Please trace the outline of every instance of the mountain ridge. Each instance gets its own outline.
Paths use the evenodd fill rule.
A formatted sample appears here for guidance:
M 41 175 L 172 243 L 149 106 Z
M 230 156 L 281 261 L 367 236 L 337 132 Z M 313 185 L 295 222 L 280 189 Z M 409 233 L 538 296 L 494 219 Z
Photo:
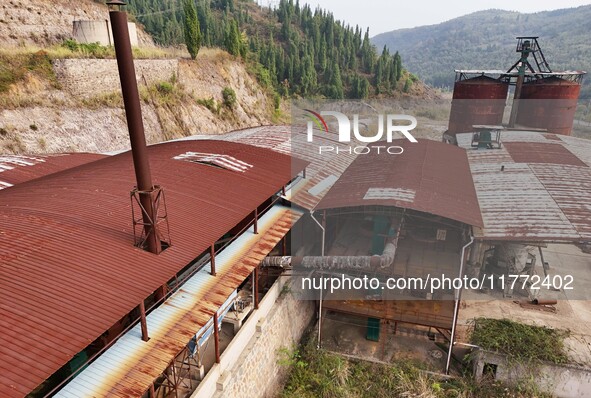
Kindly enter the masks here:
M 519 56 L 515 51 L 515 36 L 539 36 L 539 42 L 550 65 L 553 70 L 591 70 L 591 46 L 587 39 L 590 30 L 585 28 L 591 18 L 591 4 L 577 7 L 531 13 L 525 13 L 496 9 L 481 10 L 437 24 L 397 30 L 380 34 L 371 38 L 372 43 L 380 48 L 385 45 L 392 51 L 399 51 L 404 59 L 406 67 L 426 82 L 437 87 L 451 87 L 454 80 L 454 69 L 507 69 L 518 60 Z M 587 83 L 582 95 L 589 97 L 591 86 Z

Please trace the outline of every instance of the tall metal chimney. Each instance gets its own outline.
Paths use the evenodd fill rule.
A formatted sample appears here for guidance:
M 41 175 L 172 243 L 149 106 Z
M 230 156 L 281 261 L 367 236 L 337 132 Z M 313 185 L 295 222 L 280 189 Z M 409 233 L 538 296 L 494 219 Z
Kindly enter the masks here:
M 158 189 L 153 185 L 152 180 L 147 149 L 139 95 L 129 34 L 128 26 L 127 13 L 119 9 L 127 3 L 119 0 L 107 1 L 107 5 L 118 10 L 111 9 L 109 13 L 113 34 L 113 39 L 118 67 L 130 140 L 140 205 L 142 213 L 146 247 L 148 251 L 157 254 L 163 251 L 158 231 L 157 208 L 155 191 Z

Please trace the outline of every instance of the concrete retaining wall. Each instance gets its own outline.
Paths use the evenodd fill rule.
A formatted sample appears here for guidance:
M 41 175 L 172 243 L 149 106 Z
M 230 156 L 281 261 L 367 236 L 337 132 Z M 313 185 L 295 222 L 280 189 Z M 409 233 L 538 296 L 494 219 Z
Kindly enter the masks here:
M 529 366 L 510 363 L 506 356 L 495 353 L 480 350 L 476 353 L 474 365 L 474 376 L 478 381 L 483 377 L 483 373 L 486 364 L 496 365 L 496 370 L 495 379 L 501 381 L 511 383 L 516 383 L 521 380 L 528 381 L 533 375 L 533 381 L 541 390 L 560 398 L 585 398 L 591 396 L 591 369 L 584 368 L 572 365 L 556 365 L 547 363 L 535 366 Z
M 61 86 L 75 96 L 86 98 L 109 93 L 120 91 L 120 83 L 116 59 L 60 59 L 53 62 L 54 71 Z M 135 61 L 136 77 L 139 84 L 152 84 L 157 82 L 168 81 L 174 76 L 178 77 L 178 69 L 179 63 L 178 59 L 142 59 Z
M 215 364 L 205 377 L 191 397 L 196 398 L 222 397 L 245 398 L 273 397 L 278 393 L 288 369 L 278 364 L 280 357 L 280 349 L 284 347 L 290 349 L 299 342 L 305 329 L 310 325 L 315 313 L 314 302 L 296 300 L 290 292 L 281 293 L 284 285 L 291 278 L 283 277 L 276 282 L 261 302 L 258 310 L 253 312 L 221 356 L 220 364 Z

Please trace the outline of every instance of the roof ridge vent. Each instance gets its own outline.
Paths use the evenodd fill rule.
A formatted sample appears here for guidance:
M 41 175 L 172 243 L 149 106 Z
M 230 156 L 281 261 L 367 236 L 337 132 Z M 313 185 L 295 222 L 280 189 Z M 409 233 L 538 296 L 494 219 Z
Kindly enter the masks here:
M 240 160 L 232 156 L 225 154 L 194 152 L 187 152 L 174 157 L 175 160 L 183 160 L 187 161 L 225 169 L 230 171 L 245 172 L 254 166 L 253 165 Z

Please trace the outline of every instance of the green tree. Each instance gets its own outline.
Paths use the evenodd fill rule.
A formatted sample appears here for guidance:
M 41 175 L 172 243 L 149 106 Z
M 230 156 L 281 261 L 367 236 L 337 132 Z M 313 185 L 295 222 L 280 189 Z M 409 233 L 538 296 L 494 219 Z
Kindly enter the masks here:
M 344 95 L 343 84 L 341 79 L 340 70 L 339 66 L 337 62 L 333 62 L 329 72 L 330 76 L 329 85 L 328 89 L 327 96 L 333 99 L 343 99 Z
M 225 47 L 229 53 L 236 56 L 240 55 L 241 51 L 241 35 L 236 21 L 233 19 L 227 27 L 225 43 Z
M 402 63 L 401 58 L 398 52 L 396 52 L 394 56 L 396 75 L 396 81 L 399 81 L 402 75 Z
M 410 91 L 412 84 L 412 80 L 409 78 L 406 79 L 405 84 L 403 90 L 406 94 L 407 93 Z
M 196 58 L 201 45 L 201 35 L 197 11 L 194 0 L 183 0 L 184 20 L 184 25 L 185 43 L 188 51 L 192 59 Z

